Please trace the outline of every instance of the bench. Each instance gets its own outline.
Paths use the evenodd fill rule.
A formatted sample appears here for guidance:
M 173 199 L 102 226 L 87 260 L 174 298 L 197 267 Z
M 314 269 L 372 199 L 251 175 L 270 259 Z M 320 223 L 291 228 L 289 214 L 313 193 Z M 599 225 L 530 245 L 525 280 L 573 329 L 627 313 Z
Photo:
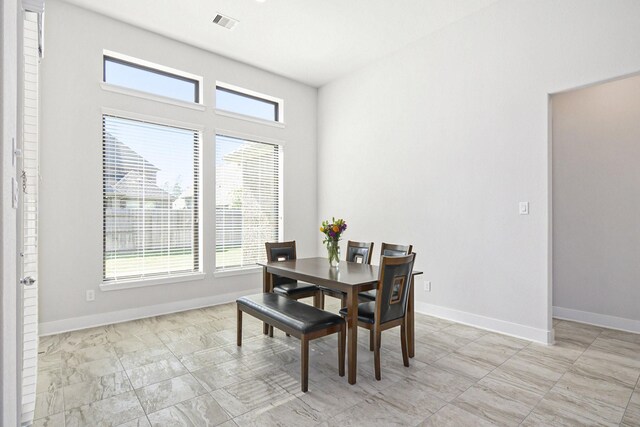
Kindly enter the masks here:
M 265 293 L 241 297 L 237 301 L 237 345 L 242 346 L 242 312 L 247 313 L 271 326 L 281 330 L 301 340 L 301 392 L 307 392 L 308 386 L 309 341 L 335 333 L 339 333 L 338 346 L 339 375 L 344 376 L 345 364 L 346 323 L 342 317 L 315 307 L 272 293 Z

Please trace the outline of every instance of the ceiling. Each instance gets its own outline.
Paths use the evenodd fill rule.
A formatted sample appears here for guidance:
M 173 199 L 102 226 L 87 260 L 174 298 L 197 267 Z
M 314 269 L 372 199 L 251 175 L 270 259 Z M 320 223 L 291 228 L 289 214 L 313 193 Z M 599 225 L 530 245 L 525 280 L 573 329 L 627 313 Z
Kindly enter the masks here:
M 492 4 L 498 0 L 268 0 L 261 2 L 250 0 L 66 0 L 66 1 L 154 32 L 314 86 L 320 86 L 347 73 L 400 49 L 404 46 Z M 231 31 L 211 23 L 217 12 L 239 20 L 239 24 Z

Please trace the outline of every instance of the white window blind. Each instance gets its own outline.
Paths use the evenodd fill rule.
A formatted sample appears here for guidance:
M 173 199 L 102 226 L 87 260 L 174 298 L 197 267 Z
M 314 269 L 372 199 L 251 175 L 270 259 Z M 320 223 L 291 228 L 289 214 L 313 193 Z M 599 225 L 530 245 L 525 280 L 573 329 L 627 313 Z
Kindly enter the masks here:
M 106 115 L 103 115 L 103 269 L 105 282 L 138 279 L 163 277 L 200 271 L 199 189 L 200 185 L 200 131 Z
M 216 271 L 223 271 L 255 266 L 256 262 L 266 260 L 266 255 L 264 243 L 268 241 L 278 241 L 281 235 L 282 217 L 282 199 L 281 195 L 282 163 L 281 149 L 279 145 L 245 140 L 217 134 L 216 139 Z

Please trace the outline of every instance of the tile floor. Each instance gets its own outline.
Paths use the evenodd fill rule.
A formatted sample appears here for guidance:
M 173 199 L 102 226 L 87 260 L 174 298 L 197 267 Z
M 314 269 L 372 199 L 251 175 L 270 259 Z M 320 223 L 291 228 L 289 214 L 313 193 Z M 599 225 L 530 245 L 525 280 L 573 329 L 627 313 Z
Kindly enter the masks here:
M 388 426 L 399 425 L 422 426 L 640 426 L 640 336 L 564 321 L 555 321 L 557 345 L 545 346 L 422 315 L 416 315 L 416 355 L 408 369 L 402 365 L 398 329 L 383 333 L 382 381 L 375 381 L 367 331 L 360 329 L 358 385 L 350 386 L 337 372 L 337 335 L 311 342 L 309 393 L 299 392 L 299 341 L 277 330 L 273 339 L 261 335 L 261 324 L 245 314 L 243 347 L 235 346 L 235 304 L 217 306 L 41 338 L 35 426 L 265 426 Z M 331 310 L 337 310 L 337 301 L 329 298 Z

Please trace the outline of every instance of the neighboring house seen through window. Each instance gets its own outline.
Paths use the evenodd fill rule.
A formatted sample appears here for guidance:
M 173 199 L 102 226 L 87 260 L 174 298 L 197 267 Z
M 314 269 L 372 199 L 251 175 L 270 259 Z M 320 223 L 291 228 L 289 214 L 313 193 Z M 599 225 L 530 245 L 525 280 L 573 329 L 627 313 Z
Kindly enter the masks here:
M 173 275 L 200 272 L 199 190 L 200 186 L 200 132 L 192 130 L 108 115 L 103 115 L 103 282 L 159 277 L 169 277 Z

